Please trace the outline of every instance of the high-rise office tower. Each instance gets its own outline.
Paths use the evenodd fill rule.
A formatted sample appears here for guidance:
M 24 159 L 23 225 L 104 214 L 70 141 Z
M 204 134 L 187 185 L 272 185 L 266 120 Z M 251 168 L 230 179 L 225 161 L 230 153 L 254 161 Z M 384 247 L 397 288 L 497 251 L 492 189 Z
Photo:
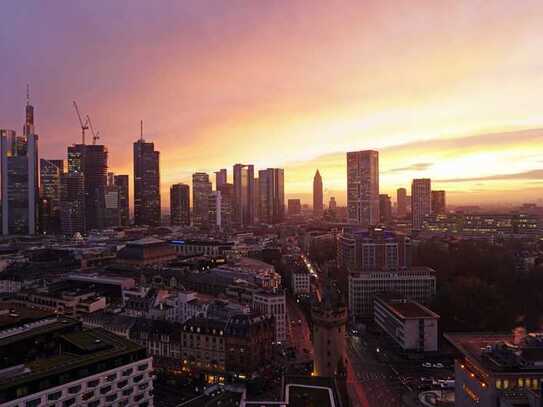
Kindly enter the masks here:
M 51 234 L 60 233 L 60 201 L 61 177 L 64 173 L 64 160 L 54 160 L 40 159 L 40 229 L 42 233 Z
M 373 226 L 379 222 L 379 168 L 378 151 L 367 150 L 366 151 L 348 152 L 347 155 L 347 214 L 348 222 L 360 225 L 364 227 Z
M 223 229 L 227 229 L 232 226 L 233 206 L 233 201 L 234 195 L 233 188 L 233 184 L 227 183 L 223 185 L 217 190 L 221 193 L 221 223 Z
M 284 170 L 276 168 L 267 168 L 269 169 L 259 171 L 260 199 L 260 222 L 264 223 L 273 224 L 280 223 L 284 218 L 285 205 L 284 200 Z
M 68 172 L 82 174 L 84 179 L 85 197 L 85 224 L 86 230 L 98 229 L 103 229 L 105 225 L 105 197 L 107 181 L 108 166 L 107 162 L 108 158 L 108 153 L 105 145 L 95 145 L 75 144 L 68 147 Z
M 215 187 L 217 191 L 218 191 L 221 186 L 227 183 L 227 169 L 219 169 L 221 170 L 215 172 L 215 182 L 216 180 Z
M 84 176 L 82 172 L 75 171 L 66 173 L 61 176 L 61 182 L 60 221 L 62 235 L 72 236 L 76 233 L 84 234 L 86 231 L 85 202 L 85 193 Z
M 412 199 L 412 230 L 421 230 L 426 216 L 430 215 L 432 210 L 431 201 L 431 179 L 413 179 L 411 195 Z
M 300 199 L 288 199 L 287 204 L 287 210 L 288 216 L 296 216 L 301 214 L 301 203 Z
M 159 157 L 159 152 L 154 150 L 154 143 L 145 141 L 142 134 L 140 139 L 133 144 L 134 152 L 134 219 L 136 225 L 146 225 L 155 226 L 160 225 L 161 217 L 160 182 Z
M 315 217 L 321 217 L 323 213 L 323 206 L 324 208 L 323 199 L 323 185 L 321 176 L 318 169 L 317 170 L 314 176 L 313 183 L 313 213 Z
M 379 207 L 380 215 L 380 222 L 384 224 L 387 224 L 391 222 L 392 218 L 392 205 L 390 196 L 387 194 L 381 194 L 379 195 L 380 205 L 380 209 Z
M 407 209 L 408 205 L 407 198 L 407 192 L 405 188 L 398 188 L 397 191 L 397 216 L 400 218 L 404 218 L 407 214 Z
M 212 191 L 212 185 L 209 179 L 209 175 L 207 173 L 199 172 L 193 174 L 192 178 L 193 196 L 193 224 L 199 226 L 203 226 L 208 224 L 208 204 L 209 196 Z
M 25 122 L 23 126 L 23 136 L 17 136 L 14 130 L 0 130 L 0 163 L 2 210 L 2 234 L 35 234 L 38 228 L 38 137 L 34 131 L 34 109 L 30 103 L 29 96 L 27 91 L 27 101 L 25 111 Z
M 330 197 L 329 204 L 329 209 L 331 210 L 335 210 L 337 209 L 337 205 L 335 197 Z
M 432 214 L 436 215 L 439 214 L 445 214 L 446 212 L 446 192 L 443 190 L 437 190 L 431 192 L 431 204 Z
M 172 225 L 183 225 L 190 226 L 190 186 L 182 183 L 178 183 L 170 186 L 170 220 Z
M 208 223 L 210 227 L 220 231 L 222 231 L 229 228 L 231 222 L 229 206 L 228 202 L 222 198 L 223 196 L 221 190 L 212 192 L 208 196 Z
M 234 201 L 234 221 L 237 225 L 244 226 L 251 225 L 254 223 L 256 203 L 255 205 L 254 176 L 254 166 L 252 165 L 235 164 L 233 168 Z
M 115 186 L 117 186 L 119 194 L 120 221 L 120 226 L 128 226 L 130 221 L 129 208 L 129 175 L 114 175 L 114 182 Z
M 113 172 L 108 172 L 107 177 L 107 183 L 105 193 L 105 201 L 104 224 L 105 227 L 116 227 L 120 226 L 121 222 L 121 216 L 120 193 L 119 187 L 115 183 L 115 176 Z

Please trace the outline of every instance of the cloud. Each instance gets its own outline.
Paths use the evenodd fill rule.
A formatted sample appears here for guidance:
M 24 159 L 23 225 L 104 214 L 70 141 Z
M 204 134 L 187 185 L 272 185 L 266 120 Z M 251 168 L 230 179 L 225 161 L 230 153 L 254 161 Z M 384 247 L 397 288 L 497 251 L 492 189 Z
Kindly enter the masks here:
M 510 180 L 543 180 L 543 169 L 538 169 L 534 170 L 517 173 L 509 174 L 501 174 L 489 176 L 479 177 L 458 178 L 437 180 L 434 182 L 445 183 L 466 182 L 477 181 Z
M 403 167 L 395 168 L 385 171 L 385 173 L 396 173 L 400 172 L 417 171 L 424 171 L 430 168 L 433 164 L 431 163 L 416 163 Z

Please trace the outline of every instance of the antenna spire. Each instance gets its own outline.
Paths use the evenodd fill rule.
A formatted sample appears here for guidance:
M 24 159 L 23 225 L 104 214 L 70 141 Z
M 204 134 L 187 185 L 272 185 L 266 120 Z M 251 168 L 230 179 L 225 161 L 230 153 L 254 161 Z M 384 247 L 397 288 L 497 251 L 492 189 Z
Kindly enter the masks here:
M 140 139 L 143 143 L 143 120 L 141 120 L 140 123 Z
M 27 106 L 30 105 L 30 86 L 27 82 L 26 89 L 26 102 Z

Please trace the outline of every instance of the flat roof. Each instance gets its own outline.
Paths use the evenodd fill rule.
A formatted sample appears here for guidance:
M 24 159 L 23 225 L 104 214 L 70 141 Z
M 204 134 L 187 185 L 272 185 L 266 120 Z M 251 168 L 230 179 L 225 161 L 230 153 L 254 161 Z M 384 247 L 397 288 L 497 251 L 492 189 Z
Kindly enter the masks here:
M 382 297 L 375 299 L 384 305 L 387 309 L 401 319 L 439 319 L 439 315 L 415 301 L 406 299 L 387 299 Z
M 54 313 L 34 308 L 27 307 L 20 304 L 7 302 L 5 303 L 0 303 L 0 329 L 6 329 L 9 327 L 35 321 L 49 317 L 54 315 Z

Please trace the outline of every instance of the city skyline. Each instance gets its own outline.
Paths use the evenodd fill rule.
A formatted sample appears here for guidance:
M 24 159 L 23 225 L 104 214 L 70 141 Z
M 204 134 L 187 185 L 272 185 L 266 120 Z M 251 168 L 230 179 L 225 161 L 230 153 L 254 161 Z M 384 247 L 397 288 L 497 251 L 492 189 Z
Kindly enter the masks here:
M 402 1 L 393 8 L 382 4 L 353 2 L 334 12 L 318 1 L 310 11 L 299 2 L 258 5 L 239 2 L 244 8 L 220 5 L 172 3 L 160 10 L 135 1 L 128 10 L 120 4 L 84 5 L 67 3 L 52 8 L 36 2 L 5 6 L 2 51 L 11 62 L 1 74 L 6 86 L 0 98 L 0 127 L 19 130 L 25 85 L 30 82 L 40 138 L 40 157 L 51 159 L 62 157 L 65 146 L 79 141 L 80 131 L 70 103 L 77 99 L 84 114 L 90 114 L 110 153 L 110 171 L 132 175 L 131 153 L 124 147 L 138 138 L 140 118 L 145 120 L 148 137 L 162 153 L 161 195 L 166 196 L 172 183 L 190 183 L 192 172 L 229 168 L 236 162 L 254 162 L 255 168 L 284 167 L 286 198 L 301 198 L 304 203 L 311 203 L 312 175 L 317 167 L 326 181 L 325 201 L 333 194 L 340 205 L 345 205 L 344 152 L 371 149 L 381 151 L 381 191 L 392 196 L 397 187 L 408 187 L 413 178 L 431 178 L 437 189 L 447 189 L 449 203 L 502 202 L 504 196 L 517 203 L 539 199 L 543 174 L 536 150 L 543 146 L 543 122 L 538 112 L 538 89 L 543 80 L 532 57 L 537 54 L 538 19 L 543 11 L 540 2 L 525 1 L 522 8 L 502 0 L 475 12 L 467 2 L 456 2 L 449 7 L 433 3 L 412 7 Z M 213 63 L 219 58 L 225 61 L 232 57 L 235 65 Z M 29 25 L 34 27 L 32 35 L 20 31 Z M 427 19 L 437 22 L 443 29 L 424 23 Z M 290 148 L 279 151 L 274 147 L 278 142 Z M 408 49 L 402 49 L 402 41 L 409 41 Z M 369 24 L 353 24 L 360 18 Z M 122 15 L 124 24 L 114 24 Z M 31 60 L 40 56 L 39 66 Z

